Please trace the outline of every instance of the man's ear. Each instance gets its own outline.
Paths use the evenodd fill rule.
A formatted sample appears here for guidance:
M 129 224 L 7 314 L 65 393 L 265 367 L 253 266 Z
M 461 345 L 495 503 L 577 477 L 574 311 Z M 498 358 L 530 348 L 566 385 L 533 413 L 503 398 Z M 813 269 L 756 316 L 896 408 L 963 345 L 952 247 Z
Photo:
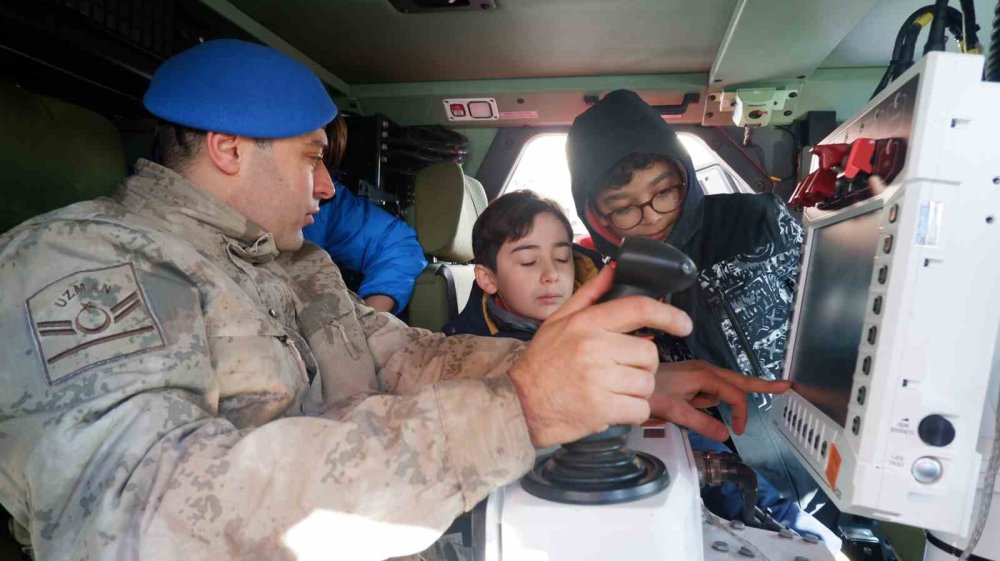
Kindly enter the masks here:
M 244 153 L 245 147 L 244 138 L 236 135 L 213 132 L 208 132 L 206 136 L 205 145 L 206 152 L 216 168 L 227 175 L 236 175 L 239 171 L 245 157 Z
M 476 264 L 474 268 L 475 279 L 477 284 L 483 292 L 492 295 L 497 293 L 498 289 L 495 273 L 489 268 L 480 264 Z

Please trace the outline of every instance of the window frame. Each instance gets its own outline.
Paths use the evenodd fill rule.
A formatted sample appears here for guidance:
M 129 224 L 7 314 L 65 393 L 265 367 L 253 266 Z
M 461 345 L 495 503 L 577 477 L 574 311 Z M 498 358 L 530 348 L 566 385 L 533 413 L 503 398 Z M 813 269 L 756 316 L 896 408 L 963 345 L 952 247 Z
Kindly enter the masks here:
M 512 127 L 499 129 L 475 177 L 483 184 L 489 201 L 495 199 L 505 187 L 516 162 L 519 158 L 524 147 L 531 139 L 540 134 L 551 133 L 568 133 L 570 126 L 547 126 L 543 127 Z M 679 133 L 689 133 L 701 139 L 719 158 L 733 176 L 743 181 L 751 193 L 778 193 L 779 187 L 744 150 L 740 149 L 737 143 L 733 141 L 733 134 L 742 134 L 742 129 L 730 127 L 735 132 L 728 134 L 718 127 L 703 127 L 699 125 L 673 125 L 674 130 Z

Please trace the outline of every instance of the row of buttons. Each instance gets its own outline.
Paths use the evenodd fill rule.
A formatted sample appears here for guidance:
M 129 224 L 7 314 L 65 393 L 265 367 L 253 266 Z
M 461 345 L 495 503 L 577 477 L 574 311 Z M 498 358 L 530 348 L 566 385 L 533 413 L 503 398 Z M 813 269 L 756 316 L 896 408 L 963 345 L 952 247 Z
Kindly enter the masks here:
M 878 285 L 884 286 L 888 283 L 889 264 L 884 264 L 877 270 L 876 277 Z M 871 309 L 874 316 L 881 316 L 884 304 L 884 296 L 879 294 L 872 300 Z M 879 330 L 878 325 L 870 325 L 866 335 L 867 344 L 874 346 L 878 342 Z M 891 254 L 894 244 L 894 235 L 890 231 L 883 240 L 882 247 L 883 254 L 887 255 Z M 861 371 L 866 376 L 871 374 L 873 359 L 871 354 L 865 354 L 861 362 Z M 893 204 L 889 209 L 887 218 L 889 224 L 895 224 L 899 215 L 899 204 Z M 864 406 L 866 400 L 867 388 L 864 384 L 857 388 L 856 401 L 859 406 Z M 861 420 L 860 416 L 854 416 L 851 423 L 851 432 L 855 435 L 860 435 Z
M 826 458 L 828 449 L 828 442 L 822 439 L 818 430 L 814 427 L 810 427 L 808 422 L 805 419 L 805 414 L 801 415 L 793 410 L 790 406 L 786 404 L 783 410 L 783 417 L 792 433 L 797 433 L 810 446 L 824 458 Z

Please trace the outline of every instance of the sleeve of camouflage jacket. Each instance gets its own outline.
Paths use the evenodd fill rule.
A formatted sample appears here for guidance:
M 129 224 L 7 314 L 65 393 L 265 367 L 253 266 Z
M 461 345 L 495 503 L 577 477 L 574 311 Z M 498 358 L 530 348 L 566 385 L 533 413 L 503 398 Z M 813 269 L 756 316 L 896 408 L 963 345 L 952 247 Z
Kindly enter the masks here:
M 360 395 L 322 416 L 283 418 L 240 431 L 219 415 L 219 383 L 210 354 L 203 307 L 212 305 L 197 288 L 206 282 L 205 260 L 154 235 L 118 225 L 52 221 L 13 240 L 0 240 L 0 331 L 4 339 L 0 354 L 0 502 L 29 528 L 37 559 L 213 559 L 378 559 L 420 551 L 432 542 L 458 513 L 527 470 L 533 455 L 522 414 L 507 376 L 486 371 L 484 378 L 410 384 L 406 395 Z M 84 292 L 139 293 L 141 300 L 120 298 L 110 309 L 116 317 L 127 315 L 135 328 L 117 334 L 111 344 L 92 345 L 71 359 L 47 346 L 73 320 L 51 319 L 42 309 L 73 294 L 74 286 Z M 460 361 L 407 350 L 422 366 L 406 376 L 405 356 L 385 350 L 384 370 L 395 369 L 387 384 L 401 389 L 407 379 L 426 381 L 425 372 L 460 366 Z M 104 317 L 96 308 L 82 306 L 80 329 L 100 329 Z M 427 335 L 409 333 L 416 343 Z

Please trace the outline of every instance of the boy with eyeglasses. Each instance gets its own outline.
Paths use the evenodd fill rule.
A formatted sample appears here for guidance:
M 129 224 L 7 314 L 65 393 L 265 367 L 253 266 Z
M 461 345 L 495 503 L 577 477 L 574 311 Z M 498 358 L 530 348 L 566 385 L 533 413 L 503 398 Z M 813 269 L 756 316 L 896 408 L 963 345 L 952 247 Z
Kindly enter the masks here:
M 656 111 L 630 90 L 613 91 L 575 119 L 567 138 L 567 152 L 576 210 L 592 235 L 596 249 L 611 258 L 625 236 L 642 236 L 670 243 L 688 254 L 700 269 L 698 280 L 690 289 L 672 296 L 671 303 L 689 313 L 695 327 L 691 335 L 682 339 L 663 334 L 655 337 L 662 359 L 675 369 L 722 368 L 765 379 L 780 378 L 799 266 L 802 229 L 779 198 L 769 194 L 732 194 L 704 196 L 690 159 L 673 130 Z M 805 507 L 819 489 L 767 418 L 770 401 L 767 395 L 753 393 L 746 432 L 731 437 L 744 462 L 761 472 L 784 496 L 796 498 Z M 727 424 L 732 422 L 730 409 L 723 406 L 719 411 Z

